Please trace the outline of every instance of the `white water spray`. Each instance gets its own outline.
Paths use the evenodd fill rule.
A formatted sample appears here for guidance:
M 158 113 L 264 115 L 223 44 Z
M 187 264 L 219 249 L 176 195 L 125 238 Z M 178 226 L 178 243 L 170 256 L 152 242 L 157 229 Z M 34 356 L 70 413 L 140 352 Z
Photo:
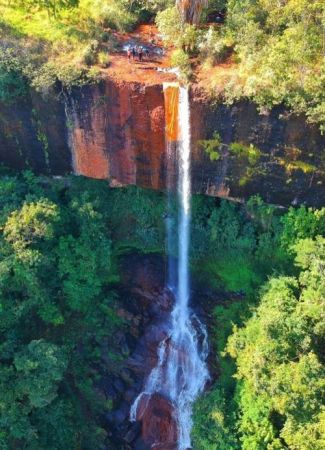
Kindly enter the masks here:
M 171 326 L 169 336 L 162 341 L 158 348 L 158 361 L 156 366 L 151 372 L 146 382 L 144 390 L 132 405 L 130 416 L 131 420 L 136 421 L 138 405 L 141 399 L 148 398 L 155 393 L 159 393 L 171 401 L 174 408 L 178 429 L 178 450 L 185 450 L 191 447 L 190 435 L 192 426 L 192 404 L 204 387 L 208 377 L 208 370 L 205 362 L 208 350 L 206 330 L 195 315 L 189 309 L 190 290 L 189 267 L 190 227 L 191 215 L 191 186 L 190 159 L 191 139 L 189 93 L 187 88 L 179 87 L 179 110 L 178 114 L 179 134 L 178 157 L 178 194 L 179 200 L 178 245 L 178 278 L 175 305 L 171 315 Z M 167 237 L 171 234 L 167 230 Z

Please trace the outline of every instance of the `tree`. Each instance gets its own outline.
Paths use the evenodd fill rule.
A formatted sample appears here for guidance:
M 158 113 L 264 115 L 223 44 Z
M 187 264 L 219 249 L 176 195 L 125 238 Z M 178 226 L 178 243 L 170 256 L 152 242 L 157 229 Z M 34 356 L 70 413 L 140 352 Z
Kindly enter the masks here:
M 254 315 L 243 328 L 235 329 L 234 335 L 230 337 L 227 350 L 236 361 L 237 367 L 236 377 L 239 381 L 237 389 L 237 399 L 241 412 L 239 424 L 243 449 L 280 449 L 284 448 L 306 450 L 319 449 L 323 448 L 322 431 L 323 410 L 320 400 L 321 393 L 325 385 L 325 375 L 321 360 L 321 354 L 324 343 L 322 312 L 324 306 L 325 290 L 324 273 L 325 239 L 319 236 L 314 240 L 310 239 L 300 240 L 294 247 L 296 254 L 296 263 L 302 270 L 299 278 L 289 277 L 272 278 L 264 289 L 261 301 Z
M 67 8 L 69 8 L 77 6 L 79 2 L 79 0 L 20 0 L 20 3 L 25 7 L 31 9 L 37 7 L 35 8 L 43 9 L 47 10 L 49 15 L 54 15 L 52 16 L 56 17 L 60 9 Z
M 0 49 L 0 100 L 7 103 L 11 103 L 18 98 L 22 98 L 26 97 L 28 90 L 27 84 L 27 80 L 23 73 L 23 69 L 22 64 L 19 58 L 12 49 Z
M 208 0 L 177 0 L 177 5 L 182 17 L 183 21 L 187 23 L 194 24 L 199 22 L 202 11 L 202 9 L 208 5 Z
M 9 450 L 20 448 L 62 450 L 67 449 L 100 450 L 107 436 L 99 418 L 108 408 L 108 404 L 94 387 L 100 376 L 106 376 L 114 369 L 116 362 L 107 368 L 107 360 L 115 356 L 114 339 L 109 339 L 123 324 L 116 314 L 116 296 L 109 285 L 116 274 L 112 267 L 109 233 L 102 216 L 98 210 L 101 203 L 85 189 L 81 191 L 71 189 L 70 195 L 64 195 L 64 189 L 52 185 L 42 188 L 40 180 L 27 172 L 23 177 L 4 177 L 0 182 L 0 191 L 7 194 L 0 202 L 1 231 L 0 238 L 0 447 Z M 110 342 L 109 355 L 105 355 L 106 365 L 102 359 L 103 342 Z
M 63 351 L 56 345 L 48 343 L 43 340 L 33 341 L 29 343 L 22 351 L 17 353 L 14 358 L 14 366 L 18 374 L 17 387 L 18 397 L 23 401 L 26 397 L 31 407 L 40 408 L 50 404 L 58 395 L 58 385 L 63 379 L 64 373 L 67 367 L 67 358 Z

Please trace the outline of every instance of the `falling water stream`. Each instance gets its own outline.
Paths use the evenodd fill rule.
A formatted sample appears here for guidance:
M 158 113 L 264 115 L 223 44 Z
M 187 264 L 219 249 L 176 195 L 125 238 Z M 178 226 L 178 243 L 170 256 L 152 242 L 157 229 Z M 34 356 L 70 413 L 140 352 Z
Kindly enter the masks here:
M 173 85 L 174 89 L 178 90 L 178 140 L 177 144 L 178 166 L 178 179 L 177 183 L 179 208 L 178 227 L 178 252 L 177 283 L 175 288 L 169 279 L 169 287 L 175 295 L 175 304 L 171 315 L 169 335 L 158 345 L 158 362 L 149 375 L 143 391 L 137 398 L 132 406 L 130 416 L 132 420 L 136 420 L 139 403 L 144 395 L 148 398 L 155 393 L 161 394 L 171 402 L 178 428 L 178 450 L 185 450 L 191 447 L 192 405 L 194 401 L 203 389 L 208 378 L 207 366 L 205 362 L 208 350 L 206 330 L 189 306 L 190 294 L 189 260 L 191 209 L 191 156 L 190 152 L 191 142 L 189 92 L 187 88 Z M 167 239 L 172 240 L 171 221 L 167 219 Z M 167 149 L 167 157 L 171 157 L 170 152 L 170 145 Z M 168 216 L 173 217 L 170 210 Z M 168 242 L 167 249 L 171 248 Z M 173 260 L 170 256 L 170 265 Z

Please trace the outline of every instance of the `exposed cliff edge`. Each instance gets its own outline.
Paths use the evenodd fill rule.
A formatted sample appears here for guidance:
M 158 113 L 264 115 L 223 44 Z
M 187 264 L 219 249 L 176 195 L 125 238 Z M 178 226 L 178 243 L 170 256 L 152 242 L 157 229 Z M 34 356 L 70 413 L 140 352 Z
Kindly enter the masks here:
M 134 184 L 155 189 L 164 189 L 166 160 L 165 155 L 165 112 L 163 84 L 144 84 L 107 79 L 101 83 L 74 89 L 71 93 L 42 99 L 38 94 L 31 93 L 29 101 L 8 106 L 0 104 L 0 161 L 5 165 L 19 170 L 29 168 L 37 172 L 52 175 L 63 175 L 72 172 L 94 178 L 109 179 L 114 184 Z M 194 86 L 191 93 L 191 110 L 193 139 L 192 160 L 192 174 L 194 191 L 228 198 L 244 199 L 258 192 L 266 201 L 282 205 L 306 203 L 315 206 L 320 206 L 325 193 L 324 182 L 324 140 L 317 128 L 306 124 L 304 117 L 291 116 L 281 107 L 260 115 L 254 104 L 242 102 L 230 106 L 211 102 L 199 88 Z M 215 132 L 219 133 L 223 146 L 213 162 L 198 141 L 212 138 Z M 258 157 L 253 162 L 241 154 L 231 152 L 228 145 L 235 142 L 248 146 L 252 144 L 259 149 Z

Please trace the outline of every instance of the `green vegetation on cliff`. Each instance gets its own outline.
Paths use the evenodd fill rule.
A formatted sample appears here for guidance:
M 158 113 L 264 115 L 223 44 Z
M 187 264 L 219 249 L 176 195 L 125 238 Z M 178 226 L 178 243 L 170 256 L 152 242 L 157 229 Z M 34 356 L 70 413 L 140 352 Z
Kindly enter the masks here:
M 211 0 L 208 7 L 202 16 L 202 22 L 210 26 L 182 24 L 180 15 L 174 6 L 158 14 L 157 23 L 160 31 L 168 43 L 172 43 L 185 52 L 198 57 L 199 63 L 207 72 L 205 85 L 210 89 L 212 95 L 221 95 L 228 103 L 243 98 L 254 100 L 261 108 L 268 108 L 283 103 L 297 113 L 305 113 L 309 122 L 318 123 L 324 130 L 325 122 L 325 105 L 324 24 L 325 10 L 324 2 L 317 0 L 287 0 L 280 2 L 261 0 Z M 217 70 L 219 62 L 227 62 L 228 69 L 221 73 Z M 186 73 L 191 73 L 187 67 Z
M 300 240 L 292 247 L 295 257 L 295 263 L 298 269 L 295 276 L 274 276 L 262 287 L 257 307 L 250 311 L 243 311 L 243 306 L 237 302 L 225 308 L 219 307 L 215 309 L 217 351 L 221 358 L 221 375 L 214 388 L 199 401 L 196 408 L 194 435 L 195 449 L 200 450 L 227 449 L 262 450 L 277 449 L 322 450 L 324 442 L 324 406 L 321 399 L 325 383 L 325 377 L 322 353 L 324 342 L 324 323 L 323 318 L 325 289 L 324 278 L 324 252 L 325 240 L 320 236 L 314 239 L 309 238 Z M 242 326 L 235 326 L 227 344 L 222 333 L 230 334 L 229 320 Z
M 167 44 L 174 47 L 170 63 L 179 67 L 185 78 L 190 78 L 199 71 L 206 72 L 204 86 L 215 96 L 221 96 L 224 101 L 232 102 L 242 98 L 253 100 L 263 109 L 283 104 L 295 112 L 306 114 L 307 120 L 324 128 L 325 118 L 324 103 L 325 81 L 324 50 L 324 3 L 320 0 L 286 0 L 282 2 L 274 2 L 263 0 L 211 0 L 201 16 L 202 24 L 196 25 L 184 24 L 173 0 L 95 0 L 62 0 L 58 1 L 0 0 L 0 38 L 0 98 L 7 101 L 23 94 L 27 83 L 44 92 L 59 82 L 66 87 L 94 82 L 100 77 L 98 67 L 107 67 L 109 63 L 109 54 L 115 51 L 117 43 L 113 30 L 128 32 L 141 22 L 155 19 L 159 29 Z M 218 65 L 226 61 L 228 70 L 218 71 Z
M 308 120 L 324 125 L 325 121 L 324 99 L 325 75 L 323 39 L 324 21 L 324 5 L 323 1 L 289 0 L 279 3 L 261 0 L 256 2 L 248 0 L 229 0 L 228 5 L 228 12 L 225 29 L 220 33 L 227 43 L 232 38 L 236 58 L 239 64 L 236 73 L 226 87 L 226 94 L 229 99 L 235 99 L 243 96 L 251 98 L 262 106 L 270 107 L 284 102 L 297 113 L 303 112 L 307 114 Z
M 238 382 L 235 395 L 241 414 L 238 424 L 241 444 L 243 449 L 259 448 L 321 450 L 324 443 L 324 410 L 320 399 L 325 386 L 324 367 L 322 363 L 322 350 L 324 346 L 324 328 L 323 313 L 325 289 L 324 274 L 325 239 L 319 236 L 316 240 L 310 239 L 301 240 L 293 247 L 296 254 L 296 264 L 300 271 L 296 277 L 281 276 L 272 278 L 262 290 L 260 303 L 253 316 L 247 322 L 243 328 L 235 329 L 228 343 L 227 351 L 236 361 L 236 378 Z
M 132 187 L 121 189 L 109 189 L 106 182 L 73 177 L 66 179 L 52 180 L 36 177 L 28 171 L 20 175 L 1 175 L 0 183 L 0 448 L 4 450 L 23 448 L 37 450 L 49 449 L 54 450 L 100 450 L 110 445 L 103 419 L 112 406 L 111 400 L 106 398 L 99 386 L 101 379 L 119 373 L 124 355 L 115 337 L 116 331 L 126 329 L 127 323 L 118 316 L 117 311 L 121 304 L 116 292 L 119 275 L 117 262 L 120 255 L 126 252 L 164 252 L 164 224 L 162 219 L 165 203 L 164 195 Z
M 133 188 L 120 191 L 108 189 L 106 183 L 73 178 L 67 184 L 59 180 L 51 184 L 27 172 L 22 176 L 3 176 L 0 181 L 0 390 L 0 449 L 26 448 L 38 450 L 51 449 L 102 449 L 106 438 L 101 418 L 112 406 L 96 388 L 101 376 L 106 376 L 119 369 L 120 350 L 114 340 L 114 332 L 125 325 L 116 314 L 118 302 L 114 289 L 117 278 L 115 259 L 118 254 L 131 248 L 146 251 L 157 249 L 159 233 L 156 225 L 161 213 L 157 195 L 149 192 L 145 194 Z M 105 339 L 110 342 L 110 347 L 104 348 Z
M 0 0 L 0 36 L 1 40 L 0 49 L 0 99 L 12 100 L 22 95 L 26 83 L 45 93 L 59 81 L 64 87 L 94 82 L 99 78 L 99 71 L 92 68 L 96 63 L 106 66 L 109 62 L 108 54 L 116 50 L 116 41 L 113 30 L 129 31 L 142 20 L 147 20 L 160 9 L 166 7 L 170 2 L 166 0 L 139 0 L 131 2 L 127 0 L 55 0 L 51 1 L 13 0 L 9 2 L 5 0 Z

